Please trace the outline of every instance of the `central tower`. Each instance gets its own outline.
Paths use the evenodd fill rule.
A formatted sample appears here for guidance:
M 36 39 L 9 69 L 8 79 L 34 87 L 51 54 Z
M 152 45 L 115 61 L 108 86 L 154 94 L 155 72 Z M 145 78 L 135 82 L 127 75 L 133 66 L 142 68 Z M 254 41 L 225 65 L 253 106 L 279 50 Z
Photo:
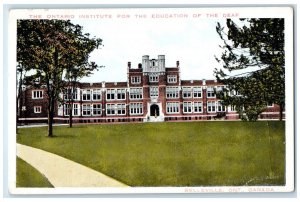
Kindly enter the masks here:
M 158 55 L 158 59 L 149 59 L 149 57 L 148 55 L 144 55 L 143 57 L 142 55 L 142 63 L 143 73 L 165 73 L 165 56 L 163 55 Z

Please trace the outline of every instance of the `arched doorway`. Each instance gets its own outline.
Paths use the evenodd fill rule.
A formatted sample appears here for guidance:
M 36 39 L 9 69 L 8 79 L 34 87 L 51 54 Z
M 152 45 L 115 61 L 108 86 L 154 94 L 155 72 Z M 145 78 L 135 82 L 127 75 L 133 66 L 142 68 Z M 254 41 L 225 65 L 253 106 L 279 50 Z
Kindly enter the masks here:
M 155 104 L 153 104 L 152 106 L 151 104 L 150 111 L 150 116 L 155 116 L 155 117 L 159 116 L 159 106 Z

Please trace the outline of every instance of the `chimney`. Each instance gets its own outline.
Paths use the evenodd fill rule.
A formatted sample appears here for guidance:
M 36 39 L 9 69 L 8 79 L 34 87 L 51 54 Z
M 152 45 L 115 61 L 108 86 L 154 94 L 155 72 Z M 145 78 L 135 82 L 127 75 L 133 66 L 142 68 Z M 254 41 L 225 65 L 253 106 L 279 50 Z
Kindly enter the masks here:
M 139 70 L 140 69 L 142 69 L 142 64 L 140 62 L 138 65 Z
M 178 66 L 179 68 L 180 63 L 178 60 L 176 63 L 177 68 Z
M 131 62 L 128 62 L 128 68 L 131 68 Z

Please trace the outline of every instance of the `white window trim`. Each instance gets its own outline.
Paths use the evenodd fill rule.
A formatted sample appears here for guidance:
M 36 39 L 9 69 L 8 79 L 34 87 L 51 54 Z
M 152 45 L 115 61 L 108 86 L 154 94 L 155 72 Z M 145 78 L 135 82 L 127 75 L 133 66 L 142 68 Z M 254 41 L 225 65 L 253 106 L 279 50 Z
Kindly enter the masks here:
M 112 116 L 116 115 L 116 108 L 115 104 L 107 103 L 105 106 L 106 117 L 107 116 Z M 110 107 L 114 109 L 114 114 L 110 114 L 106 113 L 108 112 L 108 106 L 112 106 Z
M 34 113 L 38 114 L 42 113 L 42 106 L 34 106 Z M 38 109 L 40 110 L 37 110 Z
M 206 97 L 209 98 L 216 98 L 216 93 L 214 92 L 215 88 L 216 87 L 210 86 L 208 88 L 207 86 Z M 212 89 L 213 90 L 209 92 L 212 92 L 214 93 L 214 96 L 208 96 L 208 89 Z
M 73 116 L 79 116 L 80 116 L 80 104 L 78 103 L 73 103 L 73 111 L 72 109 Z M 76 104 L 78 108 L 77 109 L 78 114 L 76 115 L 75 115 L 74 110 L 75 110 L 75 106 Z
M 106 95 L 106 100 L 112 101 L 110 100 L 116 100 L 116 90 L 118 90 L 114 88 L 112 89 L 107 89 L 106 92 L 105 97 Z M 109 91 L 114 91 L 112 93 L 108 93 L 112 95 L 113 94 L 114 95 L 114 99 L 109 99 L 107 98 L 108 92 Z
M 143 113 L 143 107 L 144 107 L 142 102 L 137 102 L 139 103 L 130 103 L 129 108 L 129 114 L 132 115 L 142 115 Z M 141 111 L 140 113 L 131 113 L 132 105 L 138 105 L 136 104 L 141 104 L 141 109 L 140 107 Z
M 92 111 L 91 112 L 92 116 L 101 116 L 102 114 L 102 104 L 100 103 L 92 103 L 91 106 L 92 104 L 92 109 L 91 107 Z M 100 105 L 100 114 L 94 114 L 94 105 Z
M 194 113 L 198 114 L 203 113 L 203 102 L 194 102 L 193 105 L 194 108 L 193 109 Z M 196 112 L 195 110 L 196 106 L 195 108 L 195 103 L 201 103 L 202 107 L 201 105 L 201 111 L 200 112 Z
M 211 101 L 207 101 L 207 107 L 206 105 L 207 109 L 207 113 L 213 113 L 217 112 L 217 106 L 216 101 Z M 208 111 L 208 104 L 209 102 L 212 103 L 214 103 L 215 109 L 214 111 Z
M 221 102 L 220 101 L 216 101 L 216 112 L 226 112 L 226 106 L 221 104 Z M 219 111 L 218 107 L 219 109 L 219 106 L 224 107 L 224 111 Z
M 193 88 L 191 87 L 182 87 L 182 98 L 185 99 L 189 99 L 193 97 Z M 184 91 L 187 91 L 183 89 L 190 89 L 190 96 L 189 97 L 185 97 L 184 95 Z
M 143 88 L 142 87 L 138 87 L 136 88 L 130 88 L 129 91 L 129 99 L 132 100 L 139 100 L 143 99 Z M 141 91 L 141 95 L 140 93 L 141 97 L 142 98 L 131 98 L 131 89 L 140 89 Z
M 179 97 L 179 91 L 178 87 L 166 87 L 166 99 L 178 99 Z M 168 97 L 168 89 L 175 89 L 177 90 L 172 92 L 173 95 L 173 92 L 176 92 L 174 93 L 178 95 L 175 97 Z
M 82 101 L 91 101 L 92 99 L 92 93 L 91 89 L 83 89 L 81 94 L 82 98 L 81 96 Z M 87 95 L 89 94 L 90 95 L 90 99 L 83 99 L 84 94 Z M 90 91 L 89 92 L 89 93 L 86 92 Z
M 72 94 L 74 95 L 72 96 L 76 95 L 76 98 L 72 99 L 75 100 L 73 101 L 78 100 L 78 89 L 76 88 L 72 89 L 74 88 L 67 88 L 69 89 L 65 89 L 63 92 L 63 99 L 67 101 L 71 100 L 69 98 L 68 92 L 70 89 L 71 93 Z
M 116 92 L 115 96 L 116 100 L 126 100 L 126 89 L 124 88 L 118 88 L 120 89 L 116 89 L 115 94 Z M 122 99 L 118 99 L 118 90 L 121 90 L 121 93 L 124 89 L 124 93 L 125 95 L 124 99 L 120 98 Z
M 166 102 L 166 113 L 169 114 L 179 114 L 180 112 L 180 102 Z M 178 108 L 178 112 L 169 112 L 168 109 L 168 104 L 173 104 L 171 103 L 175 103 L 179 106 L 177 106 Z
M 119 103 L 115 104 L 115 109 L 116 107 L 115 114 L 115 115 L 120 116 L 126 115 L 126 104 L 124 103 Z M 125 113 L 123 114 L 118 114 L 118 108 L 119 110 L 118 105 L 124 106 Z M 124 107 L 120 108 L 123 109 L 123 108 Z
M 126 104 L 124 103 L 107 103 L 106 105 L 105 112 L 106 110 L 106 116 L 122 116 L 126 115 Z M 123 114 L 118 114 L 118 105 L 124 105 L 125 107 L 125 113 Z M 115 113 L 113 114 L 109 114 L 107 113 L 108 109 L 108 108 L 107 106 L 110 105 L 113 107 Z
M 177 83 L 177 75 L 168 75 L 167 78 L 167 82 L 170 83 Z
M 140 84 L 141 82 L 141 76 L 131 76 L 131 83 L 134 84 Z M 137 78 L 137 81 L 135 81 L 135 78 Z
M 92 104 L 82 104 L 82 109 L 81 110 L 82 116 L 88 116 L 92 116 L 92 112 L 93 108 L 92 110 Z M 89 105 L 90 107 L 90 113 L 91 114 L 87 115 L 88 114 L 84 115 L 83 110 L 83 106 L 85 105 Z
M 192 97 L 197 99 L 198 98 L 202 98 L 203 96 L 203 91 L 202 87 L 195 87 L 193 88 Z M 195 97 L 194 94 L 195 89 L 200 89 L 201 93 L 201 96 L 199 97 Z
M 44 95 L 43 90 L 33 90 L 32 93 L 32 99 L 43 99 L 43 93 Z M 41 92 L 41 97 L 34 97 L 34 92 Z
M 159 96 L 159 87 L 151 86 L 149 89 L 150 98 L 158 98 Z M 154 92 L 150 90 L 152 89 L 157 89 L 157 95 L 155 96 L 153 96 L 152 97 L 151 92 Z
M 149 82 L 154 83 L 160 82 L 159 81 L 159 75 L 150 75 L 149 78 Z M 154 78 L 156 79 L 153 79 Z
M 183 102 L 183 113 L 185 114 L 189 114 L 193 113 L 193 102 Z M 191 111 L 189 112 L 185 112 L 184 109 L 184 103 L 190 103 L 191 105 Z
M 92 89 L 92 93 L 91 94 L 92 96 L 91 97 L 92 101 L 101 101 L 102 99 L 102 90 L 100 89 Z M 96 92 L 99 91 L 100 95 L 100 99 L 94 99 L 94 92 Z

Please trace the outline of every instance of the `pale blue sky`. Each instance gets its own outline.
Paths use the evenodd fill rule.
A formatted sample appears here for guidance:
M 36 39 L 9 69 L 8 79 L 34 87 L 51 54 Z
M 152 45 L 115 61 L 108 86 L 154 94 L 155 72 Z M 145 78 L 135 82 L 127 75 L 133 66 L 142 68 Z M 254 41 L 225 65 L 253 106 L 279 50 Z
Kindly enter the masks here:
M 157 55 L 166 55 L 166 67 L 172 67 L 176 65 L 176 60 L 180 61 L 182 79 L 214 79 L 213 72 L 214 68 L 221 66 L 215 60 L 214 55 L 220 55 L 221 51 L 219 46 L 222 42 L 216 32 L 215 28 L 217 21 L 224 22 L 224 19 L 196 19 L 190 18 L 186 19 L 106 19 L 72 20 L 72 22 L 83 26 L 85 32 L 103 39 L 103 43 L 104 47 L 91 53 L 91 59 L 101 65 L 106 66 L 88 78 L 84 78 L 82 81 L 90 82 L 113 81 L 126 81 L 127 77 L 127 62 L 130 61 L 135 69 L 141 61 L 143 55 L 148 55 L 152 58 L 157 58 Z

